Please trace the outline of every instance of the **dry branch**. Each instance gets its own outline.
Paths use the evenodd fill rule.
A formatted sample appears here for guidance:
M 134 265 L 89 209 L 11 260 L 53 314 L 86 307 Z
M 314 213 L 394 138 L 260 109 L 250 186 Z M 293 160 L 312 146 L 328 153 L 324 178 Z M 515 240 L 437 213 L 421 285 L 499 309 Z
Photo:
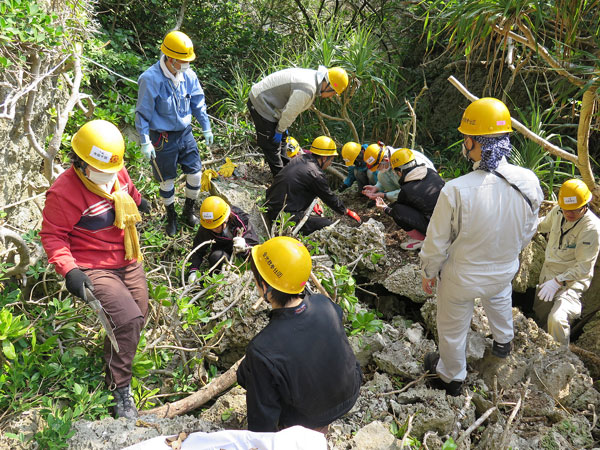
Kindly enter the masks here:
M 577 156 L 565 151 L 536 134 L 531 131 L 517 120 L 511 117 L 512 127 L 531 140 L 535 142 L 544 148 L 550 153 L 572 162 L 578 166 Z M 454 86 L 467 98 L 472 101 L 480 99 L 468 91 L 466 87 L 459 82 L 454 76 L 449 76 L 448 81 Z
M 184 414 L 197 408 L 204 404 L 230 387 L 237 381 L 237 370 L 244 358 L 241 358 L 223 374 L 199 390 L 189 396 L 175 402 L 166 404 L 150 410 L 140 411 L 140 415 L 146 415 L 153 414 L 159 417 L 172 418 L 179 415 Z

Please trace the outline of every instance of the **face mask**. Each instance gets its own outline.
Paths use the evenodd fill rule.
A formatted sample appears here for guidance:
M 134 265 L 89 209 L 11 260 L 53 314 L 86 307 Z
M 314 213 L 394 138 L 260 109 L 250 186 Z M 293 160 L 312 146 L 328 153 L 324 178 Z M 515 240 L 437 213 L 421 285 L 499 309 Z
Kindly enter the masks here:
M 229 229 L 228 225 L 226 225 L 221 233 L 223 237 L 228 238 L 233 238 L 233 235 L 230 229 Z
M 98 172 L 94 171 L 90 171 L 88 178 L 89 180 L 98 185 L 113 184 L 117 177 L 117 173 Z
M 188 62 L 184 63 L 180 63 L 180 68 L 176 71 L 180 72 L 184 72 L 190 67 L 190 63 Z

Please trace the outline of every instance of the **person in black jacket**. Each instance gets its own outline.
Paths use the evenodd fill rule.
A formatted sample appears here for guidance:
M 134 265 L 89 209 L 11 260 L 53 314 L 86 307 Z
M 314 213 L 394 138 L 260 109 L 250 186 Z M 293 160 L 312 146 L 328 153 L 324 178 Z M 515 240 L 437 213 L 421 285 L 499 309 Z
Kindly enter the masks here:
M 423 164 L 418 164 L 413 153 L 410 149 L 404 148 L 396 151 L 391 157 L 390 164 L 399 176 L 399 184 L 401 188 L 396 201 L 388 206 L 382 198 L 376 198 L 376 206 L 384 210 L 384 212 L 392 217 L 398 226 L 406 231 L 410 239 L 400 244 L 402 249 L 409 250 L 417 250 L 422 247 L 428 225 L 441 190 L 445 183 L 435 170 L 427 167 Z
M 248 214 L 235 206 L 231 206 L 218 196 L 209 196 L 203 202 L 200 209 L 200 226 L 194 239 L 192 248 L 196 249 L 190 258 L 191 264 L 187 283 L 193 283 L 196 279 L 198 269 L 207 253 L 210 267 L 218 263 L 220 268 L 225 259 L 229 259 L 234 251 L 238 253 L 247 253 L 248 249 L 258 243 L 258 238 L 250 224 Z M 197 248 L 201 244 L 214 239 L 214 243 Z
M 283 211 L 291 213 L 295 222 L 299 223 L 314 199 L 318 197 L 333 210 L 338 213 L 347 215 L 360 223 L 360 217 L 354 212 L 346 208 L 342 202 L 330 189 L 324 170 L 331 165 L 334 156 L 338 155 L 335 142 L 327 136 L 319 136 L 313 142 L 309 153 L 295 158 L 282 169 L 275 177 L 272 185 L 266 191 L 267 217 L 272 221 L 276 220 L 279 213 Z M 329 219 L 315 215 L 311 215 L 300 230 L 303 234 L 307 235 L 332 223 Z
M 299 425 L 326 433 L 330 423 L 347 413 L 353 406 L 358 398 L 362 377 L 360 367 L 351 348 L 342 323 L 342 309 L 323 294 L 302 295 L 312 269 L 311 257 L 305 246 L 296 239 L 280 235 L 252 248 L 250 260 L 258 291 L 272 307 L 269 324 L 248 344 L 245 357 L 237 371 L 237 382 L 247 390 L 246 399 L 249 430 L 257 432 L 275 432 L 284 428 Z

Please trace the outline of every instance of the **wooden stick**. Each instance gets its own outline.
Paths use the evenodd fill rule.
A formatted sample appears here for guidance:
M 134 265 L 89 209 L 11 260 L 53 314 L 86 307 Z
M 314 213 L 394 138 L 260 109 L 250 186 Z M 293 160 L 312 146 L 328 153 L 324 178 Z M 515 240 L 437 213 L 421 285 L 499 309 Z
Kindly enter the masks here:
M 199 390 L 189 396 L 175 402 L 166 404 L 156 408 L 139 412 L 140 415 L 146 415 L 153 414 L 159 417 L 170 418 L 186 413 L 197 408 L 221 393 L 234 384 L 237 380 L 237 370 L 243 359 L 243 357 L 224 373 Z
M 573 163 L 578 165 L 578 160 L 577 156 L 565 151 L 536 134 L 531 131 L 518 121 L 511 117 L 512 127 L 523 134 L 524 136 L 540 145 L 549 152 Z M 478 98 L 467 90 L 465 86 L 460 83 L 454 76 L 449 76 L 448 81 L 454 86 L 467 98 L 472 101 L 478 100 Z

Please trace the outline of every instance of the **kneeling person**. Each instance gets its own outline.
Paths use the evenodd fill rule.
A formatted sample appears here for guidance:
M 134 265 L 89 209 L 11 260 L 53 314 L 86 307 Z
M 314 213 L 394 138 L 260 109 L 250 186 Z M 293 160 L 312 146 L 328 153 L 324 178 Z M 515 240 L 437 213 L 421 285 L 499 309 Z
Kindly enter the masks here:
M 534 313 L 539 324 L 561 344 L 569 345 L 570 322 L 580 316 L 582 307 L 581 296 L 589 288 L 600 246 L 600 220 L 587 206 L 593 195 L 583 181 L 576 179 L 571 179 L 564 182 L 559 190 L 558 203 L 538 224 L 538 233 L 549 233 L 547 246 L 545 252 L 545 260 L 540 274 L 539 287 L 534 303 Z
M 419 164 L 412 150 L 405 148 L 394 151 L 390 161 L 391 166 L 398 176 L 401 189 L 398 194 L 397 201 L 388 206 L 381 197 L 376 197 L 376 206 L 383 209 L 385 213 L 391 216 L 399 227 L 405 230 L 410 239 L 400 245 L 402 249 L 409 250 L 417 250 L 421 248 L 424 240 L 427 227 L 441 191 L 445 183 L 436 171 L 423 164 Z
M 203 202 L 200 209 L 200 226 L 194 239 L 192 248 L 194 249 L 203 243 L 214 239 L 214 243 L 205 245 L 196 250 L 191 257 L 190 273 L 188 277 L 188 283 L 193 283 L 196 279 L 197 271 L 208 252 L 208 262 L 211 267 L 218 263 L 220 268 L 225 259 L 229 259 L 234 251 L 245 254 L 250 248 L 258 243 L 258 238 L 250 224 L 248 214 L 235 206 L 230 206 L 221 198 L 217 196 L 209 196 Z
M 357 400 L 362 377 L 359 365 L 349 344 L 342 322 L 342 309 L 322 294 L 302 295 L 312 269 L 312 262 L 308 251 L 303 244 L 293 238 L 281 236 L 271 239 L 251 250 L 251 266 L 259 292 L 272 307 L 269 324 L 251 341 L 237 373 L 237 382 L 247 390 L 246 398 L 249 430 L 260 432 L 273 432 L 296 425 L 325 432 L 329 424 L 349 411 Z

